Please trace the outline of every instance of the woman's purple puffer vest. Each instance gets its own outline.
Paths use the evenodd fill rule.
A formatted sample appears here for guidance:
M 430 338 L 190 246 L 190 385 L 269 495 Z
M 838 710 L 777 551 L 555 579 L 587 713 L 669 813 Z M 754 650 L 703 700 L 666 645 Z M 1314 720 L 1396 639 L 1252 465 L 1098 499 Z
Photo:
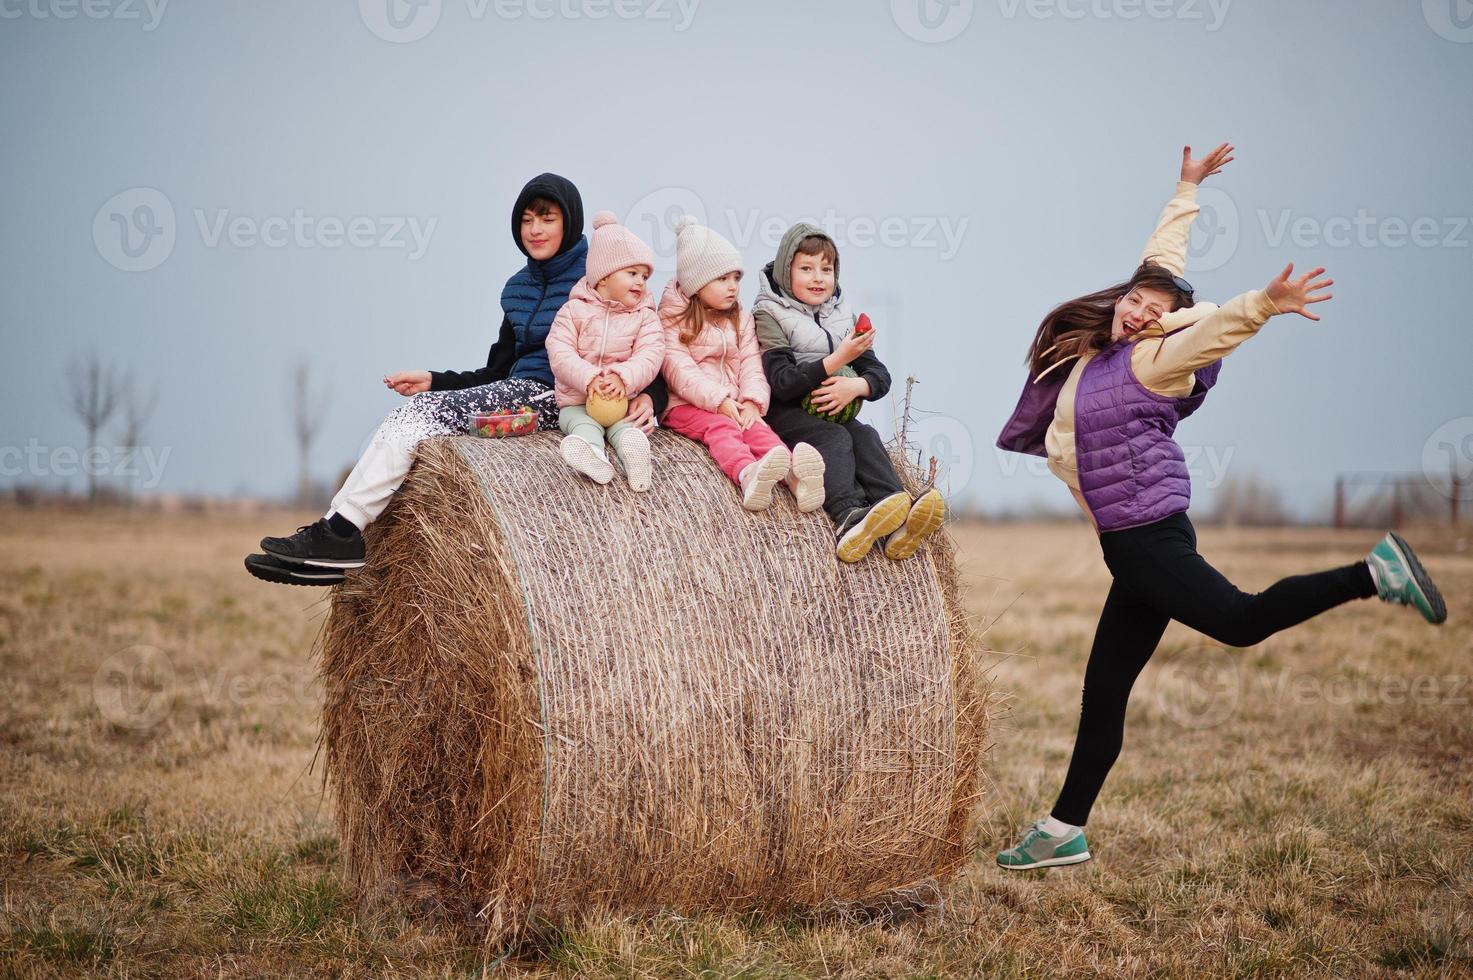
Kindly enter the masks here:
M 1152 393 L 1136 377 L 1131 366 L 1131 344 L 1119 342 L 1101 351 L 1084 367 L 1075 396 L 1075 450 L 1081 491 L 1101 532 L 1142 526 L 1186 510 L 1190 501 L 1190 478 L 1182 451 L 1172 438 L 1177 424 L 1200 406 L 1220 373 L 1220 360 L 1197 370 L 1192 394 L 1178 399 Z M 996 442 L 1000 449 L 1045 457 L 1044 439 L 1066 376 L 1057 372 L 1040 382 L 1028 381 L 1015 411 Z

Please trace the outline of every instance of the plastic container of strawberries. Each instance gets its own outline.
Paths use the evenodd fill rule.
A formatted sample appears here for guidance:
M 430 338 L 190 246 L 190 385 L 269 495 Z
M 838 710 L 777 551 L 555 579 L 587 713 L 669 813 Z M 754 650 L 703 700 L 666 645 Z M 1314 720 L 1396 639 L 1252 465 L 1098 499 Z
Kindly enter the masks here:
M 492 413 L 478 413 L 472 416 L 472 434 L 485 438 L 501 438 L 531 434 L 537 430 L 537 412 L 528 404 L 512 411 Z

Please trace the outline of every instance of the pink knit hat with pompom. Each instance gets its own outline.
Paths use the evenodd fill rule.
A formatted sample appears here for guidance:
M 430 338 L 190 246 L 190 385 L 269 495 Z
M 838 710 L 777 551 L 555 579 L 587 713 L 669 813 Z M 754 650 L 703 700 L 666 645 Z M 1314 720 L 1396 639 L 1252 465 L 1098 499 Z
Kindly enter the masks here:
M 590 284 L 596 286 L 601 280 L 617 271 L 633 266 L 644 266 L 653 273 L 654 259 L 651 248 L 626 227 L 618 224 L 616 214 L 608 209 L 595 213 L 586 262 L 586 278 Z

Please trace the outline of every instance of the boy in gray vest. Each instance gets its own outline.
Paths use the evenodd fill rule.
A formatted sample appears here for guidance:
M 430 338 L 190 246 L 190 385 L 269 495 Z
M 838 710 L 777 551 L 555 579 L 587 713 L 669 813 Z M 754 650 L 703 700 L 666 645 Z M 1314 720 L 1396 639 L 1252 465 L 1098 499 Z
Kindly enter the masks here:
M 765 267 L 753 313 L 765 372 L 771 388 L 771 403 L 765 422 L 791 447 L 803 441 L 816 448 L 825 461 L 825 510 L 836 525 L 837 555 L 844 562 L 859 562 L 880 538 L 887 538 L 884 554 L 895 561 L 913 556 L 926 536 L 941 526 L 945 513 L 943 497 L 933 488 L 914 501 L 905 491 L 878 432 L 856 418 L 851 407 L 862 401 L 883 398 L 891 386 L 890 374 L 872 350 L 873 331 L 855 331 L 856 321 L 838 286 L 839 256 L 834 240 L 817 227 L 800 222 L 789 229 L 781 240 L 776 259 Z

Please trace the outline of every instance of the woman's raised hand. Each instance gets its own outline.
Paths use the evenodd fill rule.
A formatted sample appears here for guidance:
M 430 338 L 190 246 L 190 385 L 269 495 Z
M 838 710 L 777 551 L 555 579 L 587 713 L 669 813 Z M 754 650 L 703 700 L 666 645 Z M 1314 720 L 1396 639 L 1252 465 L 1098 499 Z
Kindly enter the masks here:
M 1291 279 L 1294 263 L 1290 263 L 1264 290 L 1281 314 L 1293 312 L 1317 322 L 1321 317 L 1306 309 L 1307 305 L 1323 302 L 1332 298 L 1332 294 L 1323 291 L 1333 284 L 1333 279 L 1325 279 L 1315 282 L 1310 281 L 1326 272 L 1325 268 L 1320 267 L 1297 279 Z
M 431 383 L 431 376 L 429 371 L 417 370 L 419 371 L 401 371 L 386 375 L 383 380 L 385 385 L 399 394 L 407 397 L 429 390 Z
M 1223 166 L 1234 159 L 1232 155 L 1234 147 L 1225 142 L 1200 159 L 1191 159 L 1191 146 L 1184 146 L 1180 180 L 1199 184 L 1207 177 L 1220 172 Z

